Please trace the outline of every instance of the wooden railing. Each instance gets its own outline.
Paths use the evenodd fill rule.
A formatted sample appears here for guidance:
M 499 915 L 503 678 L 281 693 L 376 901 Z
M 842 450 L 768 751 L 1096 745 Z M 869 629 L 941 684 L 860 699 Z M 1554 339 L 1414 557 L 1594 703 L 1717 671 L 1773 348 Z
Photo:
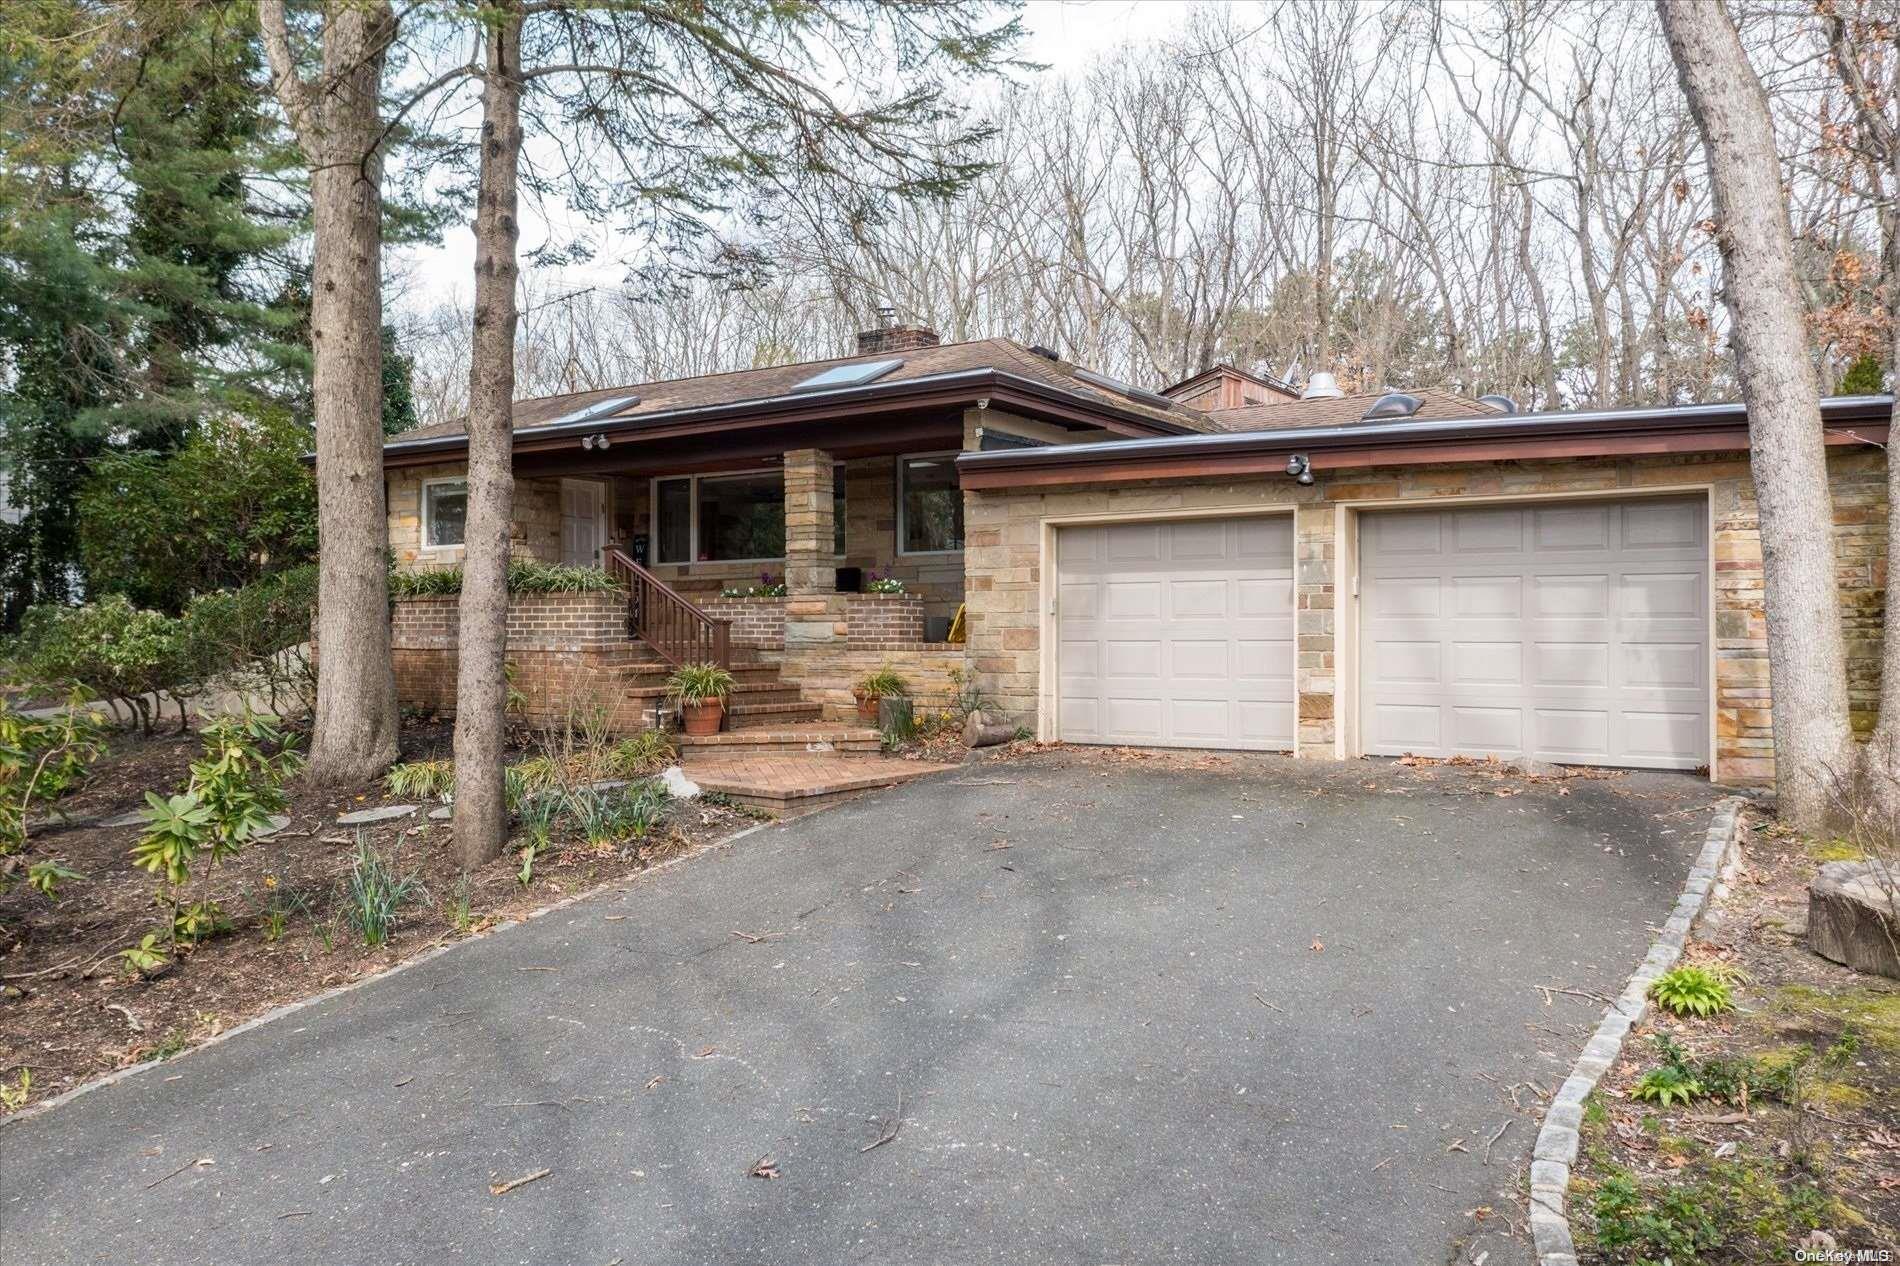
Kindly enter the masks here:
M 628 595 L 629 633 L 648 643 L 661 658 L 674 667 L 689 663 L 712 663 L 724 668 L 731 668 L 730 622 L 712 618 L 620 550 L 610 547 L 603 551 L 605 569 L 624 584 Z

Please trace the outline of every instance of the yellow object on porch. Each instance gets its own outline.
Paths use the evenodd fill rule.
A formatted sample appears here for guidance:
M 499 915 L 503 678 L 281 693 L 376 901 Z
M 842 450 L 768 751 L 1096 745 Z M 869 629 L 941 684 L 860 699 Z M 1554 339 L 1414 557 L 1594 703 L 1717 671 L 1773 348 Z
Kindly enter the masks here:
M 949 630 L 946 636 L 946 642 L 953 644 L 963 644 L 966 640 L 965 613 L 965 604 L 960 603 L 955 613 Z

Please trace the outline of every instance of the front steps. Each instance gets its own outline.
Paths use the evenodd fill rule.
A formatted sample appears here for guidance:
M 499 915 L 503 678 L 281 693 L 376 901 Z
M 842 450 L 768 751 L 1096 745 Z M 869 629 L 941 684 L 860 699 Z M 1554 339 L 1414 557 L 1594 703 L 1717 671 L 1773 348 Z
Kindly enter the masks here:
M 887 787 L 955 767 L 884 757 L 879 730 L 861 723 L 825 722 L 822 705 L 805 700 L 797 686 L 782 680 L 778 665 L 767 661 L 755 647 L 733 647 L 735 685 L 728 701 L 727 729 L 709 736 L 674 735 L 684 773 L 704 790 L 722 794 L 741 804 L 785 818 L 817 811 L 874 789 Z M 642 643 L 634 642 L 611 658 L 611 669 L 622 677 L 627 700 L 636 703 L 649 726 L 665 703 L 669 667 Z

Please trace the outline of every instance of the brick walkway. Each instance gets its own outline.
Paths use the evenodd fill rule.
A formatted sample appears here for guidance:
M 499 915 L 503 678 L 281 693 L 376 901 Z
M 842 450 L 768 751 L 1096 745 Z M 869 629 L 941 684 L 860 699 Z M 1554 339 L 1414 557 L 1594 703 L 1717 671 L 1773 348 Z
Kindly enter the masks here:
M 737 800 L 789 816 L 811 811 L 855 792 L 888 786 L 951 769 L 958 766 L 869 755 L 838 753 L 768 753 L 746 754 L 708 749 L 705 754 L 688 748 L 683 771 L 704 790 L 727 794 Z

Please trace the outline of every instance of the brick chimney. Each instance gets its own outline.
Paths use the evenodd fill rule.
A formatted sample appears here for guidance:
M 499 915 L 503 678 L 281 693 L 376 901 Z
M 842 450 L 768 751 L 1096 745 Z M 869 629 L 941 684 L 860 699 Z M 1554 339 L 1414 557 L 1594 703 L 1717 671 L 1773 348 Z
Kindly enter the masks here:
M 877 328 L 857 333 L 857 351 L 859 355 L 908 351 L 939 346 L 940 336 L 937 331 L 923 326 L 897 324 L 894 307 L 880 306 L 877 310 Z

